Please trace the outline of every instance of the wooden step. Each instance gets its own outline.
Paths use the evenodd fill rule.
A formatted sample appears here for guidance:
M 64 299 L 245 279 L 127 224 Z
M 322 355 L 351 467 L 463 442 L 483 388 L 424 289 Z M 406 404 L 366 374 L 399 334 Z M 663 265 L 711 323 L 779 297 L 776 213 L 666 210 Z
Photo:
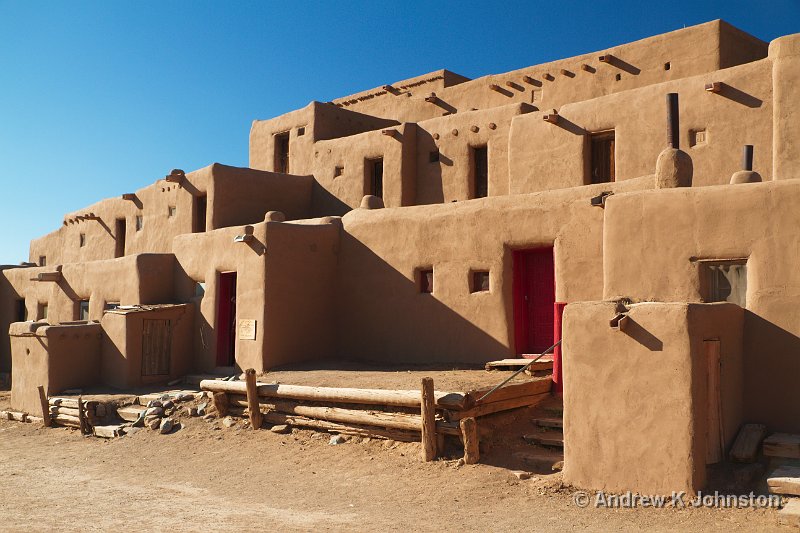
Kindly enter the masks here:
M 563 453 L 555 451 L 544 450 L 540 451 L 524 451 L 514 452 L 512 455 L 513 458 L 524 462 L 528 465 L 536 467 L 537 469 L 551 471 L 560 470 L 563 465 Z
M 763 453 L 765 456 L 789 458 L 800 458 L 800 435 L 780 433 L 776 433 L 766 438 L 763 443 Z
M 731 461 L 748 463 L 756 461 L 759 447 L 766 436 L 767 430 L 766 426 L 759 424 L 744 424 L 741 428 L 736 438 L 729 454 Z
M 533 420 L 535 424 L 541 427 L 555 429 L 559 430 L 559 431 L 563 429 L 563 419 L 558 417 L 546 417 L 544 418 L 537 418 Z
M 538 445 L 552 447 L 556 447 L 563 448 L 563 434 L 554 432 L 543 432 L 541 433 L 534 433 L 523 436 L 523 439 L 527 441 Z
M 800 467 L 790 466 L 781 466 L 771 473 L 767 480 L 770 492 L 774 494 L 793 495 L 800 496 Z
M 487 362 L 484 368 L 488 371 L 497 370 L 516 370 L 532 362 L 532 359 L 520 358 L 516 358 L 512 359 L 505 359 Z M 543 370 L 551 370 L 553 367 L 553 360 L 552 355 L 548 356 L 544 356 L 534 363 L 530 364 L 528 370 L 534 371 Z
M 784 505 L 782 509 L 778 514 L 778 520 L 779 524 L 789 526 L 800 527 L 800 499 L 789 499 Z
M 128 422 L 135 422 L 139 417 L 141 413 L 148 409 L 144 406 L 140 405 L 133 405 L 129 406 L 121 407 L 117 409 L 117 413 L 120 418 Z
M 105 426 L 93 426 L 93 432 L 94 436 L 102 438 L 115 438 L 124 435 L 124 431 L 122 425 L 107 425 Z

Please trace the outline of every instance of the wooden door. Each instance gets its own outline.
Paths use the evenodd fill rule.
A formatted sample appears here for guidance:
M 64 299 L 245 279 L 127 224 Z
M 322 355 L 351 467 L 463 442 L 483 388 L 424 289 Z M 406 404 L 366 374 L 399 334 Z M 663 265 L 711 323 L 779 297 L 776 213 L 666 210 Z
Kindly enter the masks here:
M 236 323 L 236 300 L 237 272 L 224 272 L 219 274 L 218 284 L 217 319 L 217 366 L 233 366 L 235 359 Z
M 515 331 L 516 350 L 518 354 L 538 354 L 553 344 L 554 334 L 555 274 L 552 247 L 514 252 L 514 285 Z
M 142 347 L 142 376 L 168 375 L 170 371 L 171 341 L 171 320 L 163 320 L 143 319 Z

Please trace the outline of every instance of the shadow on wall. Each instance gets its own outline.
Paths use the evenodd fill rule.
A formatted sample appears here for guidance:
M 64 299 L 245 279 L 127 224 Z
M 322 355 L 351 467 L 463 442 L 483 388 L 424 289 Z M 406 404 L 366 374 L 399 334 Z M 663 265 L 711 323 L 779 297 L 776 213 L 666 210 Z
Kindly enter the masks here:
M 744 319 L 744 422 L 765 423 L 771 431 L 800 432 L 800 388 L 797 383 L 800 372 L 800 338 L 766 319 L 746 309 Z
M 629 316 L 625 329 L 625 334 L 646 348 L 651 351 L 663 351 L 663 342 L 649 331 L 630 317 Z
M 441 363 L 476 364 L 508 356 L 512 353 L 511 348 L 489 335 L 478 325 L 472 323 L 441 301 L 439 295 L 446 294 L 440 287 L 444 284 L 452 285 L 455 280 L 437 274 L 434 263 L 434 294 L 421 293 L 419 283 L 406 277 L 350 234 L 343 231 L 339 261 L 337 302 L 339 307 L 337 329 L 338 333 L 337 356 L 343 360 L 357 360 L 396 364 L 437 364 Z M 471 305 L 481 326 L 494 325 L 493 329 L 506 333 L 505 307 L 499 292 L 487 296 L 493 300 L 479 307 L 458 295 L 452 296 L 452 289 L 448 288 L 450 299 L 455 299 L 463 305 Z M 414 255 L 414 248 L 410 246 L 400 253 Z M 395 234 L 403 235 L 403 227 L 398 227 Z M 431 265 L 419 264 L 424 268 Z
M 351 210 L 351 207 L 322 186 L 315 178 L 312 185 L 311 218 L 327 216 L 342 216 Z

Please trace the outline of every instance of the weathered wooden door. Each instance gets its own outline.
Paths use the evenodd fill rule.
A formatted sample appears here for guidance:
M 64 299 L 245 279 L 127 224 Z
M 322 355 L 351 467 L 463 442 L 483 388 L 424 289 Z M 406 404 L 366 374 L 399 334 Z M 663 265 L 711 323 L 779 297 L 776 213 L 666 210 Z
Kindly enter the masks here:
M 161 320 L 143 319 L 142 356 L 142 376 L 168 375 L 170 372 L 171 338 L 171 320 Z
M 237 272 L 223 272 L 219 274 L 217 295 L 218 299 L 217 306 L 217 319 L 216 323 L 217 335 L 217 365 L 226 367 L 234 365 L 235 359 L 236 333 L 236 316 Z
M 533 354 L 540 353 L 553 344 L 554 330 L 555 279 L 553 251 L 552 247 L 514 252 L 514 284 L 515 330 L 516 349 L 519 354 Z

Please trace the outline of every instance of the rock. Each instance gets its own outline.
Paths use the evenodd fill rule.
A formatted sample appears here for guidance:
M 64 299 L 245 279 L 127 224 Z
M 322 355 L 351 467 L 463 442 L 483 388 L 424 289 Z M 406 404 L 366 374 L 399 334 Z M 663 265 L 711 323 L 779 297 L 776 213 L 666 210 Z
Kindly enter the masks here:
M 232 427 L 236 424 L 236 420 L 229 416 L 226 416 L 222 421 L 224 426 L 228 428 Z
M 198 408 L 197 410 L 198 416 L 213 416 L 206 413 L 206 410 L 203 408 Z
M 154 406 L 149 408 L 148 408 L 145 413 L 145 417 L 152 416 L 161 416 L 164 414 L 164 410 L 159 406 Z
M 178 395 L 177 400 L 182 402 L 191 401 L 195 399 L 195 395 L 190 393 L 180 393 L 182 394 Z
M 152 400 L 146 404 L 148 408 L 156 407 L 160 407 L 162 406 L 162 402 L 158 400 Z
M 172 396 L 170 394 L 166 393 L 159 398 L 162 401 L 160 402 L 165 402 L 171 400 L 172 398 Z
M 161 420 L 159 430 L 161 434 L 166 434 L 173 430 L 174 422 L 169 418 L 165 418 Z
M 338 445 L 343 444 L 346 442 L 346 438 L 344 436 L 340 435 L 335 435 L 331 437 L 329 441 L 329 445 Z
M 140 431 L 141 428 L 137 427 L 130 427 L 125 429 L 125 435 L 132 435 Z
M 559 471 L 563 470 L 564 462 L 565 461 L 561 460 L 556 462 L 551 467 L 553 471 Z
M 155 430 L 159 429 L 161 423 L 161 419 L 158 417 L 154 417 L 149 420 L 145 419 L 145 425 L 151 429 L 151 430 Z
M 317 439 L 321 440 L 326 438 L 329 436 L 325 433 L 319 432 L 313 432 L 311 436 L 312 439 Z
M 195 407 L 187 406 L 186 409 L 187 414 L 191 417 L 195 417 L 198 416 L 198 409 Z
M 162 406 L 165 410 L 168 409 L 172 408 L 175 404 L 174 403 L 172 400 L 166 400 L 162 405 Z
M 516 470 L 518 471 L 513 471 L 511 472 L 513 476 L 517 479 L 521 480 L 525 480 L 529 479 L 532 475 L 528 472 L 524 471 L 520 471 Z
M 213 420 L 216 418 L 214 414 L 208 414 L 202 415 L 198 409 L 198 414 L 200 417 L 201 415 L 203 419 L 208 421 Z
M 463 458 L 459 458 L 456 462 L 455 464 L 456 468 L 463 466 L 464 466 L 465 462 Z
M 291 428 L 289 425 L 283 424 L 278 424 L 280 425 L 275 425 L 270 428 L 270 431 L 274 433 L 280 434 L 284 434 L 291 433 Z

